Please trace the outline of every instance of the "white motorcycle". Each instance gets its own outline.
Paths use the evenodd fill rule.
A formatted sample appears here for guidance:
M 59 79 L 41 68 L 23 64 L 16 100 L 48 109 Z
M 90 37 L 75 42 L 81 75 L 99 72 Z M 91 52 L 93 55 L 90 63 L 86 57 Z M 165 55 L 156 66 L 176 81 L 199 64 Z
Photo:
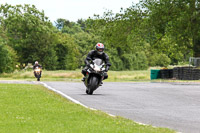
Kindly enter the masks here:
M 92 95 L 94 91 L 95 90 L 100 86 L 102 81 L 104 78 L 105 69 L 103 61 L 100 59 L 97 59 L 93 60 L 91 64 L 90 64 L 88 69 L 86 73 L 86 77 L 84 83 L 86 87 L 86 93 L 90 95 Z

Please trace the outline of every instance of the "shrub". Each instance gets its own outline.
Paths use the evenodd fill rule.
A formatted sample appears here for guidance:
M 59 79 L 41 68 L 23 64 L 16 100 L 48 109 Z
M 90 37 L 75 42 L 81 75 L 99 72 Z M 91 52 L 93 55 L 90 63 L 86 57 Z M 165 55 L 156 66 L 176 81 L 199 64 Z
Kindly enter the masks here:
M 15 70 L 17 62 L 16 63 L 17 57 L 16 52 L 10 47 L 2 43 L 0 43 L 0 73 L 6 72 L 5 73 L 13 72 Z
M 122 57 L 122 58 L 124 65 L 124 69 L 127 70 L 144 70 L 148 68 L 148 62 L 146 56 L 144 52 L 137 52 L 133 54 L 124 54 Z
M 150 57 L 149 58 L 149 66 L 157 66 L 166 67 L 171 63 L 171 59 L 166 55 L 161 53 L 162 54 L 155 53 Z

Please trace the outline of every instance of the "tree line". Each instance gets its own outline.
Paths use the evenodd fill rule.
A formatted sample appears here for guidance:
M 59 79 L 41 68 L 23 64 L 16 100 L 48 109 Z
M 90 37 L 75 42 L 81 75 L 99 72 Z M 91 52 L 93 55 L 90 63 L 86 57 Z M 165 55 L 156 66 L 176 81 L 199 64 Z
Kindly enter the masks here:
M 111 11 L 105 12 L 103 16 L 95 15 L 91 18 L 85 19 L 87 20 L 80 19 L 76 22 L 71 22 L 63 18 L 58 19 L 53 25 L 43 11 L 39 11 L 34 5 L 18 5 L 14 6 L 7 4 L 0 6 L 0 73 L 7 72 L 12 72 L 16 69 L 16 65 L 22 68 L 29 63 L 34 63 L 37 59 L 42 65 L 44 69 L 51 70 L 72 70 L 80 68 L 84 65 L 84 60 L 90 50 L 95 49 L 94 45 L 98 42 L 104 43 L 105 47 L 105 52 L 109 55 L 112 65 L 111 70 L 144 70 L 151 66 L 163 66 L 174 65 L 188 61 L 189 57 L 194 56 L 200 56 L 200 6 L 199 2 L 196 0 L 192 0 L 188 1 L 182 0 L 177 1 L 173 0 L 144 0 L 137 4 L 125 9 L 121 9 L 120 13 L 115 14 Z

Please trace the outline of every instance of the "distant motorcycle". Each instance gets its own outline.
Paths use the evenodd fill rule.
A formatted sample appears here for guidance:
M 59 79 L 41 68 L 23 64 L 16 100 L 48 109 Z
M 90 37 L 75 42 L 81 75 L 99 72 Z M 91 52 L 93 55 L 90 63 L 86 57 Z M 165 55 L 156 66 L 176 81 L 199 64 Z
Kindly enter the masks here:
M 100 59 L 97 59 L 93 60 L 89 66 L 89 67 L 86 73 L 86 77 L 84 83 L 86 87 L 86 93 L 90 95 L 92 95 L 95 90 L 100 86 L 102 81 L 104 78 L 105 69 L 103 61 Z
M 37 81 L 40 81 L 42 69 L 38 67 L 37 66 L 34 70 L 34 74 L 37 79 Z

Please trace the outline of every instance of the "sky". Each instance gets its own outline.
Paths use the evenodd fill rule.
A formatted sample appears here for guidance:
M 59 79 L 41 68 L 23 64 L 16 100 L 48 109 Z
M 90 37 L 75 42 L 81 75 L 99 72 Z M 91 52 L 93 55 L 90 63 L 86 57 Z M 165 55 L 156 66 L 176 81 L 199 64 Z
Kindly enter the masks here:
M 104 15 L 102 14 L 108 10 L 112 10 L 115 14 L 116 13 L 120 12 L 120 7 L 124 8 L 124 9 L 129 7 L 133 4 L 136 4 L 140 1 L 138 0 L 0 0 L 0 4 L 4 4 L 7 3 L 13 5 L 21 4 L 22 5 L 26 4 L 35 5 L 38 10 L 40 11 L 44 10 L 46 16 L 53 22 L 57 20 L 59 18 L 67 19 L 67 20 L 75 22 L 79 19 L 86 19 L 89 17 L 93 17 L 94 14 L 99 14 L 100 16 Z

